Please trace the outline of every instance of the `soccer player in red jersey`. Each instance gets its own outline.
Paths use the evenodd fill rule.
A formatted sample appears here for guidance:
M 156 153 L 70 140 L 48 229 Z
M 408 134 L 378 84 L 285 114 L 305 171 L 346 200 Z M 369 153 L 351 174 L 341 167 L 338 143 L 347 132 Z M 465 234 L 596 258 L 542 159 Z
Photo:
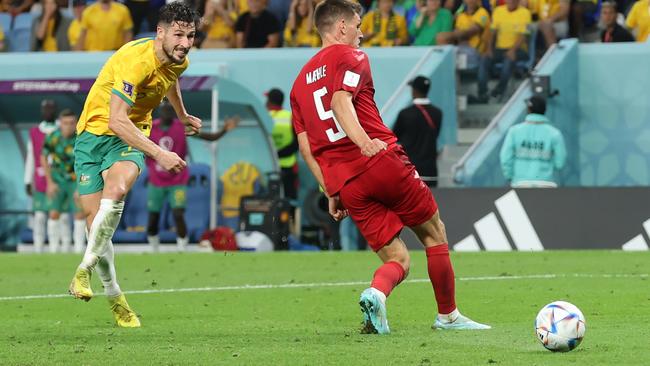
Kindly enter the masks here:
M 439 311 L 433 327 L 440 329 L 489 329 L 490 327 L 473 321 L 459 313 L 455 303 L 454 272 L 450 261 L 445 230 L 431 192 L 420 178 L 393 134 L 383 123 L 374 100 L 374 89 L 368 56 L 358 49 L 362 36 L 360 29 L 360 5 L 347 0 L 324 0 L 315 10 L 315 23 L 322 40 L 323 47 L 302 69 L 294 83 L 290 98 L 294 125 L 302 155 L 329 199 L 329 211 L 336 221 L 350 215 L 372 248 L 383 262 L 374 274 L 370 287 L 361 293 L 360 304 L 364 317 L 363 333 L 389 333 L 385 303 L 392 290 L 407 276 L 410 264 L 409 252 L 399 235 L 404 226 L 411 227 L 426 249 L 429 276 L 432 283 Z

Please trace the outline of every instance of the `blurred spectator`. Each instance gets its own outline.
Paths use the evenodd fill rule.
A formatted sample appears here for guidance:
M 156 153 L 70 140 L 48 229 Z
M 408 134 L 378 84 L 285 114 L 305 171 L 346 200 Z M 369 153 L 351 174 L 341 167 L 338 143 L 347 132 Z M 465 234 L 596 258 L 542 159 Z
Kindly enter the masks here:
M 489 36 L 490 16 L 486 9 L 481 6 L 480 0 L 464 0 L 465 5 L 463 11 L 456 15 L 455 28 L 453 32 L 441 33 L 438 36 L 438 44 L 458 44 L 457 52 L 466 57 L 466 68 L 472 69 L 477 67 L 479 63 L 480 55 L 485 52 L 485 37 Z
M 57 129 L 57 106 L 55 101 L 51 99 L 44 99 L 41 103 L 41 114 L 42 120 L 37 127 L 32 127 L 29 131 L 29 142 L 27 146 L 27 151 L 25 164 L 24 181 L 27 195 L 32 197 L 32 210 L 34 211 L 33 232 L 33 238 L 34 248 L 36 252 L 41 252 L 45 243 L 48 207 L 47 197 L 46 196 L 47 184 L 44 167 L 41 164 L 41 159 L 43 144 L 47 135 L 48 135 Z
M 314 3 L 310 0 L 293 0 L 291 3 L 287 21 L 284 32 L 284 45 L 290 47 L 316 47 L 320 46 L 321 42 L 313 21 Z
M 236 38 L 236 48 L 267 48 L 278 47 L 279 43 L 281 27 L 277 18 L 266 9 L 266 0 L 248 0 L 249 11 L 240 15 L 235 24 Z
M 0 0 L 0 12 L 6 12 L 14 16 L 18 15 L 18 14 L 30 11 L 31 8 L 34 3 L 34 0 Z
M 100 0 L 87 7 L 83 12 L 81 22 L 81 31 L 75 47 L 76 50 L 95 51 L 103 51 L 116 50 L 133 38 L 133 23 L 128 9 L 125 5 L 109 0 Z
M 373 46 L 388 47 L 406 45 L 408 44 L 408 34 L 405 17 L 394 12 L 394 0 L 379 0 L 377 9 L 364 15 L 361 25 L 361 30 L 364 36 L 362 46 L 367 47 Z
M 286 23 L 288 19 L 289 11 L 293 0 L 268 0 L 267 10 L 276 17 L 280 24 L 282 28 Z
M 33 20 L 30 44 L 31 51 L 43 51 L 47 52 L 66 51 L 70 51 L 70 45 L 68 35 L 68 30 L 72 21 L 71 19 L 63 15 L 56 0 L 43 0 L 43 10 L 41 14 Z
M 283 109 L 284 93 L 277 88 L 273 88 L 266 93 L 267 98 L 266 107 L 275 123 L 271 134 L 277 153 L 281 170 L 281 176 L 284 192 L 284 196 L 292 200 L 297 200 L 298 178 L 298 166 L 297 162 L 298 142 L 292 123 L 292 115 L 290 110 Z
M 418 14 L 413 22 L 410 26 L 409 31 L 410 35 L 414 38 L 413 45 L 422 45 L 424 46 L 437 44 L 437 34 L 445 32 L 450 32 L 453 28 L 453 18 L 451 12 L 447 9 L 441 7 L 441 0 L 417 0 L 416 5 L 418 10 Z
M 201 29 L 206 33 L 206 38 L 201 47 L 204 48 L 230 48 L 235 46 L 235 36 L 234 27 L 237 16 L 235 9 L 235 5 L 234 1 L 228 0 L 208 0 L 205 4 L 205 10 L 204 21 Z
M 650 0 L 639 0 L 634 4 L 627 17 L 626 26 L 634 31 L 638 42 L 646 42 L 650 33 Z
M 618 12 L 617 11 L 616 4 L 612 2 L 602 2 L 601 19 L 604 28 L 601 33 L 601 41 L 605 43 L 618 42 L 634 42 L 635 40 L 631 33 L 623 27 L 617 23 Z
M 598 3 L 599 0 L 571 0 L 571 13 L 570 18 L 571 20 L 569 36 L 576 38 L 580 38 L 583 32 L 583 28 L 585 27 L 585 19 L 588 15 L 593 14 L 597 11 Z
M 4 34 L 1 24 L 0 27 L 0 52 L 4 50 Z
M 538 187 L 543 188 L 557 187 L 557 181 L 555 177 L 555 172 L 563 168 L 565 164 L 567 155 L 563 137 L 559 129 L 551 125 L 545 115 L 546 107 L 546 102 L 543 98 L 534 96 L 526 101 L 529 113 L 525 118 L 524 122 L 510 127 L 506 135 L 500 154 L 501 167 L 505 178 L 510 181 L 512 187 Z
M 71 23 L 68 29 L 68 38 L 71 49 L 75 49 L 78 40 L 81 32 L 81 20 L 83 12 L 86 6 L 86 0 L 73 0 L 72 4 L 73 8 L 74 19 Z
M 537 2 L 538 8 L 538 14 L 539 18 L 538 29 L 542 33 L 546 47 L 550 47 L 552 44 L 557 43 L 558 38 L 567 38 L 569 31 L 569 25 L 568 21 L 570 4 L 569 3 L 570 0 L 540 0 Z
M 147 0 L 126 0 L 124 3 L 127 7 L 130 13 L 133 23 L 133 34 L 137 35 L 142 32 L 151 32 L 155 31 L 157 24 L 158 8 L 166 3 L 163 1 Z M 148 27 L 145 29 L 142 28 L 142 24 L 146 18 Z
M 437 160 L 437 141 L 441 126 L 443 115 L 440 109 L 432 105 L 427 96 L 431 85 L 430 79 L 424 76 L 418 76 L 410 82 L 413 105 L 400 111 L 393 128 L 394 132 L 409 158 L 416 168 L 422 179 L 431 187 L 436 187 L 438 179 Z
M 501 100 L 503 97 L 517 61 L 527 59 L 527 42 L 528 28 L 531 22 L 531 12 L 526 8 L 519 6 L 519 0 L 506 0 L 506 5 L 498 6 L 493 12 L 490 35 L 487 39 L 486 51 L 480 62 L 478 76 L 478 98 L 470 98 L 470 102 L 486 103 L 488 99 L 488 81 L 494 62 L 503 62 L 498 84 L 491 92 L 491 96 Z M 496 35 L 496 43 L 493 47 L 493 40 Z

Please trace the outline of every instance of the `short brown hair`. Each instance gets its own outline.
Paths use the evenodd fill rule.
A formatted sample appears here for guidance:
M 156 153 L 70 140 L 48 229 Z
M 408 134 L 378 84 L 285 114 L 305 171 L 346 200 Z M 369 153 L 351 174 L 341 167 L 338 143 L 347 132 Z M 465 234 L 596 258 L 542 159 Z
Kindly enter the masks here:
M 65 109 L 61 111 L 59 115 L 59 118 L 68 117 L 75 117 L 76 119 L 76 114 L 70 109 Z
M 361 14 L 362 9 L 359 3 L 349 0 L 325 0 L 316 6 L 314 16 L 314 20 L 316 28 L 321 35 L 325 32 L 340 19 L 351 19 L 356 14 Z

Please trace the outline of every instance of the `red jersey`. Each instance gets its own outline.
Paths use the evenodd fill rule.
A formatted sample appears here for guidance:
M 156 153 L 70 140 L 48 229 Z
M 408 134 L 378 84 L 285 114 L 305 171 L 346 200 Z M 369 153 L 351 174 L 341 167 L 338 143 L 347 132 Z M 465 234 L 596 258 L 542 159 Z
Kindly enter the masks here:
M 303 67 L 294 83 L 290 96 L 293 124 L 296 134 L 306 132 L 312 153 L 323 173 L 328 194 L 337 194 L 347 181 L 363 172 L 375 163 L 385 150 L 371 158 L 363 156 L 360 149 L 347 136 L 336 120 L 330 105 L 332 96 L 336 91 L 343 90 L 352 93 L 354 107 L 361 126 L 371 139 L 377 138 L 387 143 L 389 151 L 395 144 L 397 139 L 391 130 L 384 125 L 374 100 L 374 87 L 368 57 L 363 51 L 347 45 L 333 45 L 322 49 Z

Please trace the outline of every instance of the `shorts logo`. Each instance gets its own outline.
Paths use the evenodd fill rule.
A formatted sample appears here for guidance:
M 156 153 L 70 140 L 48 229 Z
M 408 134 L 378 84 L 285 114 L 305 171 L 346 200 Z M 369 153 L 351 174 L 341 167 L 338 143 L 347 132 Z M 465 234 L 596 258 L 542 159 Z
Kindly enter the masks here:
M 138 153 L 138 151 L 122 151 L 120 155 L 122 157 L 124 157 L 132 155 Z
M 134 85 L 129 83 L 125 81 L 123 81 L 123 92 L 127 95 L 131 97 L 133 96 Z
M 79 180 L 79 185 L 86 185 L 90 184 L 91 179 L 89 178 L 91 177 L 85 174 L 81 174 Z
M 343 84 L 353 88 L 357 87 L 360 80 L 360 74 L 358 74 L 348 70 L 349 71 L 346 71 L 344 75 Z

